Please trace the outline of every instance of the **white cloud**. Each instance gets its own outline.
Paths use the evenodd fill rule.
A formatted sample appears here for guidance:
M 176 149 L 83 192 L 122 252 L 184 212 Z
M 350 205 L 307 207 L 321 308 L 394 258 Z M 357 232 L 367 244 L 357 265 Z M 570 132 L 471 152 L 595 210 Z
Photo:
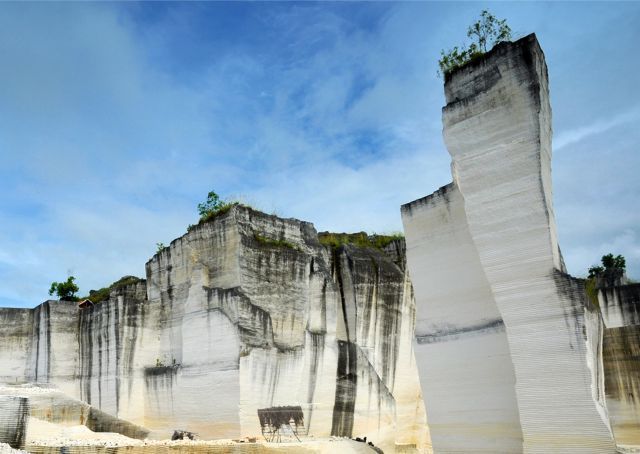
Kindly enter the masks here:
M 604 133 L 619 126 L 633 122 L 640 122 L 640 108 L 636 108 L 614 116 L 611 118 L 602 118 L 588 125 L 565 131 L 561 131 L 553 140 L 553 150 L 558 151 L 572 144 L 580 142 L 592 136 Z
M 210 5 L 196 5 L 190 15 L 181 13 L 186 7 L 173 5 L 167 18 L 151 25 L 137 23 L 126 14 L 126 8 L 107 4 L 2 5 L 0 20 L 0 48 L 5 58 L 0 74 L 0 115 L 8 121 L 0 124 L 0 190 L 9 195 L 0 200 L 0 299 L 32 306 L 44 299 L 51 281 L 63 279 L 70 268 L 84 291 L 106 285 L 125 274 L 144 274 L 144 262 L 155 252 L 155 242 L 169 243 L 197 219 L 195 206 L 211 188 L 224 196 L 238 194 L 261 209 L 314 222 L 319 230 L 384 232 L 401 229 L 399 205 L 425 195 L 450 181 L 449 159 L 441 139 L 442 84 L 433 78 L 442 26 L 448 22 L 430 14 L 427 4 L 372 5 L 376 18 L 362 27 L 351 15 L 335 11 L 355 5 L 289 5 L 271 8 L 261 3 L 263 27 L 271 34 L 254 49 L 249 45 L 205 46 L 210 36 L 192 25 Z M 571 207 L 585 203 L 564 197 L 556 210 L 571 236 L 562 250 L 576 269 L 602 247 L 582 224 L 593 223 L 625 247 L 637 245 L 637 236 L 619 236 L 636 218 L 620 215 L 619 199 L 628 205 L 638 192 L 629 182 L 631 196 L 624 197 L 626 175 L 606 204 L 612 211 L 566 220 Z M 638 109 L 557 136 L 555 150 L 627 127 L 637 118 Z M 600 177 L 585 163 L 566 162 L 560 152 L 554 160 L 554 176 L 573 182 L 572 172 L 582 172 L 592 181 Z M 192 65 L 175 52 L 185 43 L 173 43 L 177 31 L 188 34 L 197 50 Z M 583 188 L 569 185 L 560 189 L 574 195 Z M 617 168 L 607 172 L 621 174 L 626 170 Z M 586 242 L 584 257 L 578 246 Z

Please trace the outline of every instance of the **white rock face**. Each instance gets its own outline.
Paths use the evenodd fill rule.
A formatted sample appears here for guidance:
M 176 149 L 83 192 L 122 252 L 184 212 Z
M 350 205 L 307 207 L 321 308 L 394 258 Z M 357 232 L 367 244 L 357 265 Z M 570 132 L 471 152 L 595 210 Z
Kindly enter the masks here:
M 504 322 L 506 338 L 497 336 L 492 347 L 487 339 L 477 344 L 479 354 L 493 356 L 491 349 L 501 358 L 504 371 L 499 382 L 487 375 L 478 375 L 504 387 L 515 378 L 515 395 L 524 452 L 558 453 L 611 452 L 615 450 L 603 397 L 600 347 L 601 332 L 598 316 L 588 308 L 583 286 L 564 273 L 558 245 L 551 196 L 551 111 L 549 102 L 547 72 L 543 54 L 533 34 L 514 43 L 502 43 L 482 58 L 447 76 L 445 87 L 447 105 L 443 110 L 444 138 L 451 157 L 454 185 L 461 197 L 471 242 L 464 257 L 476 254 L 482 276 L 475 276 L 485 287 L 469 304 L 475 309 L 459 316 L 459 320 L 483 318 Z M 409 270 L 414 283 L 419 308 L 424 304 L 425 319 L 439 304 L 428 294 L 434 292 L 458 304 L 465 290 L 467 270 L 458 284 L 451 276 L 429 286 L 430 279 L 424 273 L 434 265 L 421 249 L 428 250 L 420 236 L 424 225 L 434 224 L 446 233 L 450 219 L 416 212 L 432 209 L 428 204 L 412 207 L 415 202 L 402 209 L 407 237 Z M 503 395 L 501 416 L 513 430 L 498 435 L 499 451 L 516 452 L 514 442 L 518 426 L 508 415 L 513 415 L 514 404 L 512 391 Z M 463 362 L 469 355 L 469 346 L 461 335 L 450 346 L 451 362 Z M 432 350 L 422 348 L 417 358 L 423 370 L 434 358 Z M 436 319 L 435 325 L 426 320 L 419 322 L 418 335 L 431 332 L 443 319 Z M 429 378 L 422 378 L 430 424 L 432 420 L 427 387 Z M 454 239 L 449 253 L 456 254 L 465 242 Z M 481 377 L 476 380 L 471 368 L 469 388 L 482 383 Z M 482 436 L 467 429 L 464 435 L 482 442 Z M 492 410 L 493 399 L 488 399 L 477 407 Z M 460 415 L 449 422 L 466 424 L 466 415 Z M 438 437 L 432 425 L 431 430 L 436 450 Z M 456 396 L 450 396 L 449 403 L 458 405 Z
M 515 376 L 503 320 L 495 303 L 467 225 L 462 195 L 453 183 L 430 195 L 402 207 L 408 251 L 408 265 L 412 274 L 416 276 L 414 288 L 417 295 L 416 350 L 422 387 L 426 404 L 433 448 L 437 452 L 518 452 L 522 450 L 522 436 L 515 390 Z
M 606 328 L 614 328 L 626 326 L 640 326 L 640 284 L 626 284 L 616 283 L 616 285 L 607 285 L 604 283 L 598 289 L 597 295 Z
M 169 438 L 175 429 L 189 430 L 206 439 L 262 436 L 257 409 L 284 406 L 300 406 L 304 416 L 302 436 L 325 437 L 331 436 L 366 437 L 388 453 L 397 447 L 427 450 L 429 441 L 413 349 L 415 302 L 404 264 L 404 245 L 396 240 L 385 251 L 344 246 L 334 249 L 320 245 L 313 225 L 291 219 L 282 219 L 239 206 L 177 239 L 147 263 L 147 280 L 112 291 L 109 300 L 79 311 L 74 303 L 48 302 L 33 310 L 0 309 L 0 322 L 9 335 L 0 344 L 0 357 L 9 366 L 0 372 L 1 380 L 52 383 L 70 396 L 81 399 L 107 414 L 95 416 L 102 421 L 110 415 L 149 429 L 151 438 Z

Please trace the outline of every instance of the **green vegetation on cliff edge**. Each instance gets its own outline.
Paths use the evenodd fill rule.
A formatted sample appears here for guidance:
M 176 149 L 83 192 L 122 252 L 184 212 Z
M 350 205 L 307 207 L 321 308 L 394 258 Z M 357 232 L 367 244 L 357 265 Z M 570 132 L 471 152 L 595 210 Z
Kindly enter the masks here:
M 608 285 L 615 285 L 618 280 L 623 277 L 626 269 L 626 259 L 621 255 L 614 256 L 610 253 L 601 257 L 602 266 L 595 265 L 589 268 L 588 275 L 585 286 L 587 295 L 592 303 L 599 308 L 598 293 L 598 286 L 603 284 Z
M 349 233 L 342 233 L 320 232 L 318 235 L 319 240 L 322 245 L 336 249 L 341 246 L 346 245 L 352 245 L 358 247 L 379 249 L 383 249 L 394 241 L 397 240 L 404 239 L 404 235 L 398 232 L 388 235 L 384 235 L 374 234 L 370 235 L 365 232 Z
M 74 283 L 75 277 L 70 275 L 67 280 L 63 282 L 54 282 L 52 283 L 49 291 L 49 295 L 54 295 L 55 293 L 59 300 L 73 301 L 77 301 L 78 298 L 74 295 L 79 291 L 79 287 Z
M 88 299 L 94 303 L 98 303 L 104 301 L 108 299 L 112 291 L 125 287 L 125 286 L 135 284 L 143 280 L 139 278 L 134 276 L 124 276 L 107 287 L 102 288 L 98 290 L 90 290 L 89 294 L 90 295 L 81 299 Z
M 210 191 L 205 202 L 198 204 L 197 207 L 200 218 L 199 223 L 203 223 L 211 220 L 218 216 L 227 212 L 234 206 L 239 205 L 239 202 L 235 201 L 226 201 L 221 199 L 215 191 Z
M 480 19 L 468 27 L 467 36 L 475 40 L 468 47 L 462 46 L 456 46 L 447 51 L 441 50 L 441 57 L 438 63 L 439 67 L 438 76 L 444 76 L 474 60 L 481 57 L 494 46 L 500 42 L 511 40 L 511 29 L 506 23 L 506 19 L 499 20 L 485 9 L 481 14 Z

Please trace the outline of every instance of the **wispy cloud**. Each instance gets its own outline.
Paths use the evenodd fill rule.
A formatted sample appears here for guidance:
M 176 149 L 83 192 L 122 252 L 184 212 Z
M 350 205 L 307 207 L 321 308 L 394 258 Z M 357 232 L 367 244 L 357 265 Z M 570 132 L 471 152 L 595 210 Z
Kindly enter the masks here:
M 568 146 L 585 140 L 595 135 L 601 134 L 622 125 L 628 124 L 633 122 L 640 123 L 640 106 L 609 118 L 602 118 L 588 125 L 565 131 L 561 131 L 553 140 L 553 147 L 556 152 Z
M 441 139 L 442 81 L 434 77 L 439 50 L 450 45 L 452 32 L 463 29 L 478 12 L 475 5 L 424 3 L 314 3 L 94 4 L 90 3 L 24 4 L 0 4 L 0 52 L 4 58 L 0 76 L 0 241 L 0 304 L 33 306 L 45 298 L 51 281 L 63 279 L 69 269 L 75 274 L 83 292 L 106 285 L 125 274 L 140 275 L 157 242 L 169 243 L 197 219 L 195 206 L 211 188 L 224 196 L 238 195 L 266 210 L 315 222 L 318 229 L 388 231 L 401 229 L 399 205 L 425 195 L 450 181 L 449 158 Z M 602 242 L 584 226 L 592 225 L 610 239 L 630 229 L 636 218 L 619 215 L 639 193 L 628 168 L 610 166 L 632 161 L 631 143 L 619 143 L 621 156 L 599 164 L 597 174 L 585 160 L 579 167 L 562 152 L 554 156 L 554 177 L 573 184 L 557 184 L 559 226 L 564 253 L 577 270 L 588 260 L 575 251 L 583 244 L 592 255 Z M 639 113 L 635 110 L 556 136 L 556 150 L 601 139 L 612 145 L 611 132 L 628 131 Z M 574 175 L 576 169 L 591 182 L 610 181 L 607 201 L 599 201 L 602 191 L 593 194 L 593 212 L 567 216 L 585 203 L 566 194 L 583 194 L 588 186 Z M 514 26 L 524 28 L 535 9 L 541 24 L 549 22 L 545 10 L 532 5 L 518 18 L 518 6 L 499 4 L 513 13 L 496 12 L 502 17 L 514 17 Z M 566 103 L 554 104 L 554 115 L 573 119 L 580 116 Z M 554 78 L 554 88 L 564 94 L 563 85 L 577 86 L 572 79 Z M 549 61 L 554 61 L 552 39 L 547 37 Z M 591 162 L 598 156 L 592 147 L 584 147 Z M 636 235 L 619 246 L 636 244 Z M 640 270 L 640 259 L 629 262 Z M 549 26 L 549 32 L 566 28 Z
M 322 229 L 387 231 L 400 229 L 399 205 L 448 181 L 447 157 L 440 146 L 439 102 L 433 105 L 434 118 L 426 123 L 434 129 L 421 128 L 425 112 L 409 105 L 413 98 L 434 96 L 421 71 L 402 71 L 400 61 L 408 61 L 404 49 L 392 46 L 383 50 L 380 33 L 397 33 L 403 20 L 387 7 L 377 7 L 366 29 L 346 18 L 345 13 L 316 5 L 272 10 L 263 32 L 274 34 L 274 42 L 260 43 L 258 48 L 239 45 L 234 53 L 221 52 L 186 76 L 187 67 L 176 72 L 164 63 L 174 58 L 172 41 L 139 35 L 139 24 L 120 9 L 102 5 L 47 5 L 42 8 L 10 8 L 1 20 L 5 47 L 17 36 L 22 48 L 12 47 L 6 66 L 17 68 L 17 73 L 0 73 L 0 81 L 6 89 L 0 113 L 13 121 L 0 127 L 8 151 L 2 155 L 4 184 L 15 197 L 0 202 L 0 214 L 8 217 L 0 241 L 0 303 L 33 305 L 45 298 L 50 281 L 63 279 L 69 270 L 76 276 L 83 292 L 103 286 L 125 274 L 144 274 L 144 263 L 154 251 L 156 242 L 168 243 L 196 219 L 195 204 L 212 188 L 224 195 L 239 194 L 267 210 L 314 221 Z M 156 23 L 158 35 L 175 33 L 173 20 Z M 187 10 L 178 28 L 193 20 Z M 215 46 L 201 45 L 201 52 L 215 52 Z M 53 27 L 48 22 L 50 13 L 57 17 Z

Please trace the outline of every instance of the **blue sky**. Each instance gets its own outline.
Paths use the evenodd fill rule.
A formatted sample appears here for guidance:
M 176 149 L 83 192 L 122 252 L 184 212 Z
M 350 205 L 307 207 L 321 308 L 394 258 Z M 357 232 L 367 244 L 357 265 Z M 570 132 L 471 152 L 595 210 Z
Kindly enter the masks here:
M 549 67 L 554 134 L 553 174 L 556 214 L 562 249 L 570 272 L 580 276 L 606 252 L 626 255 L 630 276 L 640 278 L 640 148 L 640 91 L 637 46 L 640 41 L 640 3 L 527 3 L 424 3 L 0 3 L 0 196 L 0 305 L 31 307 L 46 299 L 50 283 L 73 273 L 84 294 L 128 274 L 144 276 L 144 263 L 154 254 L 157 242 L 169 243 L 197 221 L 196 205 L 213 189 L 224 197 L 239 198 L 265 211 L 314 222 L 318 230 L 387 232 L 401 230 L 399 205 L 428 194 L 451 180 L 448 157 L 441 135 L 442 81 L 435 76 L 440 49 L 466 42 L 465 30 L 485 7 L 509 22 L 517 37 L 536 31 Z

